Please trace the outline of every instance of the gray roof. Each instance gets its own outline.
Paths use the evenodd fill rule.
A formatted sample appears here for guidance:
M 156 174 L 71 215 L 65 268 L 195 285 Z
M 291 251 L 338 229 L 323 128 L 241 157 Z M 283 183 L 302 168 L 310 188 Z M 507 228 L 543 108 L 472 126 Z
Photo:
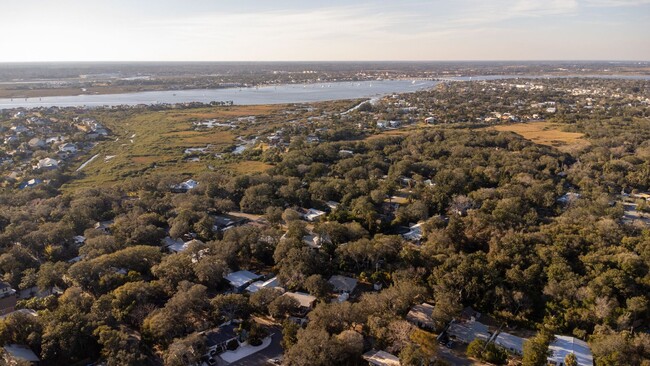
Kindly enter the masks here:
M 335 291 L 340 292 L 346 292 L 350 293 L 353 292 L 357 285 L 358 280 L 353 278 L 337 275 L 333 275 L 328 282 L 333 285 Z
M 13 359 L 18 360 L 22 360 L 30 362 L 39 362 L 40 360 L 36 354 L 28 347 L 23 345 L 14 344 L 10 344 L 3 347 L 5 352 L 10 355 Z

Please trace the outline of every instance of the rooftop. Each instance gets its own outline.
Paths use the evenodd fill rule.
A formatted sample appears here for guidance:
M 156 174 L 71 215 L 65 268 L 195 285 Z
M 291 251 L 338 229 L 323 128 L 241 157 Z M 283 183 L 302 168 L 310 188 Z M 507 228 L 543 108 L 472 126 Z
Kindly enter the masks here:
M 16 360 L 21 360 L 29 362 L 39 362 L 40 360 L 36 354 L 28 347 L 23 345 L 14 344 L 10 344 L 3 347 L 5 352 L 12 358 Z
M 287 292 L 282 296 L 289 296 L 295 299 L 299 302 L 300 306 L 304 308 L 311 308 L 317 299 L 313 296 L 305 293 L 299 292 Z
M 380 351 L 371 350 L 363 355 L 363 358 L 371 364 L 377 366 L 399 366 L 401 365 L 398 357 L 387 352 L 379 350 Z
M 586 342 L 573 337 L 567 336 L 556 335 L 554 339 L 549 346 L 549 351 L 551 351 L 551 355 L 548 359 L 549 363 L 554 362 L 558 365 L 563 364 L 566 356 L 570 353 L 576 354 L 575 355 L 579 366 L 593 366 L 593 356 L 589 346 Z
M 332 275 L 328 282 L 333 285 L 336 292 L 346 292 L 350 293 L 353 292 L 357 285 L 358 280 L 354 278 L 337 275 Z
M 256 280 L 260 278 L 261 276 L 246 270 L 240 270 L 242 271 L 233 272 L 227 275 L 225 278 L 233 287 L 239 288 L 244 286 L 251 282 Z

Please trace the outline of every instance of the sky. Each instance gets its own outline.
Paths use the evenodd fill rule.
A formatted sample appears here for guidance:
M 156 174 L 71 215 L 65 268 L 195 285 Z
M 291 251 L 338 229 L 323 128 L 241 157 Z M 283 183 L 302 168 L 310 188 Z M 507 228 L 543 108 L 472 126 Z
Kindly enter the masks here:
M 0 0 L 0 62 L 83 61 L 331 61 L 408 60 L 417 61 L 440 60 L 615 60 L 650 61 L 650 0 L 391 0 L 362 1 L 254 0 Z

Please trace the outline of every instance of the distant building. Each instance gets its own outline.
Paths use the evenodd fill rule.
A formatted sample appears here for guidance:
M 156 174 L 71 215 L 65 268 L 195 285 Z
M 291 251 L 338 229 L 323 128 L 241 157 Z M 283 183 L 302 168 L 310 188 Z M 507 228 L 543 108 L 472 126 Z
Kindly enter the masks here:
M 416 224 L 409 227 L 409 231 L 403 234 L 402 235 L 403 238 L 410 241 L 414 242 L 418 242 L 422 239 L 423 235 L 421 224 L 419 223 L 420 224 Z
M 40 360 L 36 354 L 28 347 L 23 345 L 14 344 L 10 344 L 3 347 L 3 359 L 5 364 L 9 366 L 30 364 L 31 365 L 39 365 Z
M 368 365 L 377 366 L 399 366 L 401 365 L 400 361 L 398 357 L 387 352 L 379 350 L 380 351 L 371 350 L 363 355 L 363 359 L 367 361 Z
M 184 193 L 195 188 L 200 184 L 196 181 L 192 179 L 190 179 L 186 181 L 179 184 L 174 185 L 173 184 L 171 188 L 173 192 L 182 193 Z
M 286 296 L 290 297 L 294 299 L 299 303 L 300 309 L 300 315 L 304 315 L 313 309 L 316 302 L 317 298 L 311 295 L 305 293 L 299 292 L 286 292 L 281 296 Z
M 271 288 L 278 289 L 283 291 L 283 290 L 277 277 L 273 277 L 265 281 L 258 281 L 254 282 L 247 287 L 246 290 L 247 292 L 254 293 L 264 288 Z
M 549 346 L 550 355 L 547 360 L 549 365 L 561 366 L 565 366 L 564 363 L 565 358 L 569 353 L 573 353 L 576 357 L 578 366 L 594 366 L 593 356 L 589 346 L 586 342 L 573 337 L 567 336 L 556 335 L 554 339 Z
M 422 303 L 411 308 L 407 315 L 406 320 L 412 324 L 424 329 L 433 330 L 435 326 L 432 317 L 434 306 L 430 304 L 426 303 Z
M 64 143 L 58 147 L 59 151 L 73 154 L 77 152 L 77 148 L 75 144 L 69 143 Z
M 58 168 L 59 163 L 57 160 L 50 158 L 46 158 L 39 160 L 39 161 L 36 167 L 38 169 L 54 169 Z
M 233 289 L 237 292 L 243 291 L 248 285 L 262 277 L 263 276 L 244 270 L 229 273 L 225 278 L 230 284 Z
M 0 315 L 5 315 L 14 311 L 17 301 L 17 295 L 15 290 L 8 283 L 4 282 L 0 282 Z
M 44 148 L 46 145 L 45 141 L 35 137 L 36 138 L 33 138 L 28 141 L 28 145 L 32 148 Z
M 523 355 L 523 345 L 526 339 L 516 336 L 510 334 L 505 332 L 500 332 L 494 339 L 494 343 L 499 346 L 503 348 L 507 351 L 519 355 Z
M 36 186 L 42 183 L 42 180 L 38 179 L 31 179 L 19 185 L 19 189 L 31 188 Z
M 302 215 L 304 219 L 310 222 L 318 221 L 320 218 L 326 215 L 326 212 L 322 211 L 312 208 L 310 208 Z
M 354 278 L 337 275 L 330 276 L 329 282 L 333 287 L 335 292 L 340 293 L 349 293 L 347 294 L 353 293 L 357 285 L 358 280 Z
M 488 326 L 473 319 L 467 320 L 455 321 L 450 324 L 448 331 L 449 334 L 454 337 L 460 342 L 468 344 L 477 338 L 487 342 L 492 336 L 488 329 Z

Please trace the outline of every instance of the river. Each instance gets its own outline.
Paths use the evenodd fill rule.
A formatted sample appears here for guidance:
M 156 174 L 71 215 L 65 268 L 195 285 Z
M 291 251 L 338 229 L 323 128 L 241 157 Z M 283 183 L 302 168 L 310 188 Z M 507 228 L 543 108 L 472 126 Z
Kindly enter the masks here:
M 35 98 L 0 98 L 0 109 L 47 107 L 92 107 L 148 104 L 197 102 L 208 103 L 214 101 L 222 102 L 231 101 L 237 105 L 282 104 L 379 97 L 395 93 L 405 93 L 432 88 L 442 81 L 433 80 L 378 80 L 374 81 L 340 82 L 309 84 L 288 84 L 284 85 L 241 88 L 203 89 L 158 91 L 112 94 L 65 96 L 54 96 Z M 535 78 L 533 79 L 556 78 L 589 77 L 611 79 L 640 80 L 650 80 L 650 75 L 581 75 L 553 76 L 492 75 L 486 76 L 459 77 L 455 76 L 443 78 L 447 81 L 469 81 Z

